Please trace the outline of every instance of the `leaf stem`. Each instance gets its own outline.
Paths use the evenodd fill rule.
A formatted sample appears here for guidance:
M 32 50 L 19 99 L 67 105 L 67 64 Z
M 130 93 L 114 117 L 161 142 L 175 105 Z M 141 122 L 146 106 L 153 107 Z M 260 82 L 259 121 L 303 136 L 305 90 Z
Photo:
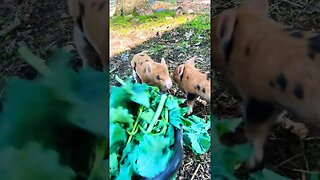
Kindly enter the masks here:
M 117 75 L 116 74 L 115 78 L 123 87 L 125 84 L 125 82 Z
M 165 124 L 161 132 L 161 133 L 165 134 L 167 130 L 169 123 L 168 125 L 169 117 L 168 112 L 168 108 L 164 108 L 166 109 L 163 111 L 165 111 L 165 115 L 164 120 Z
M 144 107 L 140 106 L 138 115 L 136 121 L 132 130 L 131 133 L 127 133 L 130 135 L 127 142 L 127 146 L 131 141 L 133 136 L 134 135 L 138 132 L 138 128 L 137 128 L 140 118 L 140 116 L 143 110 L 143 108 Z
M 33 54 L 29 48 L 25 46 L 21 46 L 23 47 L 18 48 L 18 53 L 33 67 L 40 73 L 45 76 L 52 74 L 52 71 L 47 67 L 42 59 Z
M 160 101 L 155 114 L 154 115 L 152 120 L 147 130 L 147 131 L 149 134 L 152 130 L 155 124 L 158 119 L 165 104 L 166 98 L 167 100 L 167 95 L 165 94 L 164 93 L 161 97 Z
M 98 138 L 97 143 L 96 141 L 95 152 L 95 157 L 93 165 L 89 176 L 88 180 L 92 180 L 96 178 L 97 172 L 100 167 L 104 157 L 106 153 L 107 146 L 107 142 L 108 140 L 104 138 Z

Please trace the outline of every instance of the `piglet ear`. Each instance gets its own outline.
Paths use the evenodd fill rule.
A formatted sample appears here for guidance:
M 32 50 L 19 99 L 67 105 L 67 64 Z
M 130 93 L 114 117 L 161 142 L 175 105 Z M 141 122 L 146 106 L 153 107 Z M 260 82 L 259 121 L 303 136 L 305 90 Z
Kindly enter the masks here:
M 224 55 L 224 48 L 230 41 L 232 37 L 234 31 L 236 20 L 236 13 L 235 9 L 229 9 L 231 10 L 226 10 L 220 14 L 217 21 L 216 32 L 216 38 L 218 45 L 218 49 L 222 51 Z
M 150 63 L 151 62 L 146 62 L 146 74 L 151 74 L 152 72 L 152 67 Z
M 242 6 L 245 7 L 251 11 L 253 11 L 261 15 L 266 16 L 267 16 L 269 7 L 269 3 L 268 0 L 245 0 Z
M 161 58 L 161 64 L 167 65 L 166 64 L 166 62 L 164 58 Z
M 180 77 L 183 73 L 184 71 L 184 65 L 179 65 L 178 68 L 178 73 Z
M 190 59 L 186 61 L 186 64 L 190 64 L 190 65 L 194 66 L 196 57 L 194 57 L 190 58 Z

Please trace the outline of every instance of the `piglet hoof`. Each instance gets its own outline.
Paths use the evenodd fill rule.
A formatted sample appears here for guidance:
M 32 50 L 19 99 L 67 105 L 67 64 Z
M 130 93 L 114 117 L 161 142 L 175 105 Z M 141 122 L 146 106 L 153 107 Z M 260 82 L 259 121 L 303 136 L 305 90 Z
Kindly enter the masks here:
M 262 170 L 264 166 L 262 161 L 259 161 L 257 160 L 253 157 L 251 157 L 249 161 L 246 164 L 246 172 L 249 173 L 255 172 L 259 170 Z
M 193 111 L 191 110 L 193 109 L 189 109 L 189 111 L 183 116 L 186 118 L 191 115 Z
M 208 103 L 204 100 L 200 99 L 198 99 L 198 100 L 202 105 L 207 106 Z

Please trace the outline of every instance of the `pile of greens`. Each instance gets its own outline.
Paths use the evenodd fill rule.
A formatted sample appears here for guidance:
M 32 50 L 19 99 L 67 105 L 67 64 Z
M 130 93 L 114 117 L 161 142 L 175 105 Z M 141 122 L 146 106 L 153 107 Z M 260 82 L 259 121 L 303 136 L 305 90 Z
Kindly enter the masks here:
M 207 119 L 203 119 L 193 115 L 186 118 L 183 116 L 188 112 L 188 107 L 179 107 L 186 101 L 167 94 L 161 94 L 158 87 L 150 86 L 143 84 L 133 84 L 129 79 L 125 82 L 118 78 L 118 81 L 123 85 L 120 87 L 115 86 L 111 88 L 110 107 L 110 172 L 111 178 L 121 179 L 139 175 L 148 178 L 153 178 L 164 170 L 167 166 L 170 159 L 174 153 L 171 147 L 174 143 L 174 128 L 180 128 L 181 124 L 184 133 L 183 138 L 185 145 L 191 149 L 196 154 L 202 154 L 208 151 L 210 147 L 210 138 L 208 131 L 210 128 L 210 121 Z
M 249 143 L 239 144 L 240 145 L 227 146 L 223 145 L 219 140 L 221 136 L 227 133 L 234 132 L 235 130 L 243 120 L 242 118 L 217 120 L 217 117 L 213 117 L 212 120 L 213 128 L 212 133 L 212 137 L 216 140 L 214 140 L 212 145 L 211 160 L 212 161 L 211 166 L 211 171 L 213 174 L 213 179 L 222 180 L 226 179 L 231 180 L 235 180 L 240 179 L 235 176 L 235 174 L 240 165 L 248 160 L 253 153 L 253 149 Z M 248 174 L 248 177 L 245 179 L 252 180 L 276 179 L 279 180 L 288 180 L 290 179 L 274 172 L 270 169 L 264 168 L 264 169 Z M 312 173 L 309 179 L 312 180 L 318 180 L 320 176 L 320 173 Z
M 73 70 L 67 64 L 68 60 L 72 57 L 72 54 L 61 49 L 53 51 L 49 60 L 49 66 L 45 65 L 43 60 L 35 56 L 27 48 L 23 47 L 19 49 L 19 54 L 40 73 L 39 77 L 33 80 L 26 80 L 15 77 L 11 78 L 7 83 L 4 94 L 1 100 L 3 107 L 0 116 L 0 180 L 15 180 L 26 179 L 41 180 L 46 179 L 51 180 L 62 179 L 60 180 L 77 178 L 92 179 L 97 178 L 108 179 L 108 166 L 104 158 L 108 148 L 107 141 L 108 141 L 107 100 L 107 78 L 105 74 L 91 69 L 82 69 L 78 73 Z

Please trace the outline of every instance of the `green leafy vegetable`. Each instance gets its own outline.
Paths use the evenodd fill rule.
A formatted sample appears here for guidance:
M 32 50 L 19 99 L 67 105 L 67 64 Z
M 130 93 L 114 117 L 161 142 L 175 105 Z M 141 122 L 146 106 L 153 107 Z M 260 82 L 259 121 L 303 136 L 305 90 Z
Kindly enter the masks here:
M 289 178 L 287 178 L 271 171 L 267 169 L 263 169 L 262 171 L 259 171 L 255 173 L 250 174 L 249 180 L 253 180 L 268 179 L 285 180 L 289 180 Z
M 213 141 L 213 146 L 211 154 L 212 164 L 211 168 L 212 170 L 214 179 L 222 180 L 225 179 L 236 180 L 235 174 L 236 168 L 239 164 L 247 161 L 253 153 L 253 148 L 247 143 L 238 145 L 230 146 L 225 146 L 220 143 L 219 138 L 222 135 L 229 132 L 233 132 L 236 128 L 242 121 L 242 118 L 231 119 L 227 119 L 219 120 L 215 117 L 212 122 L 213 122 L 213 130 L 212 132 L 214 140 Z M 249 180 L 271 179 L 288 180 L 289 178 L 284 177 L 274 172 L 267 169 L 263 169 L 254 173 L 249 174 Z
M 57 180 L 55 179 L 67 180 L 71 179 L 75 177 L 75 172 L 69 167 L 62 165 L 59 161 L 59 156 L 57 152 L 53 150 L 44 149 L 39 143 L 30 142 L 27 144 L 22 149 L 18 149 L 13 147 L 6 147 L 0 151 L 0 157 L 1 161 L 0 166 L 0 179 L 8 180 L 35 179 L 39 179 Z M 19 170 L 16 169 L 19 168 Z
M 110 137 L 110 144 L 112 147 L 110 152 L 111 164 L 110 163 L 111 178 L 118 179 L 129 178 L 135 175 L 139 175 L 148 178 L 154 177 L 163 171 L 167 166 L 169 161 L 175 152 L 170 148 L 175 141 L 174 132 L 174 127 L 179 129 L 181 124 L 185 132 L 185 137 L 190 139 L 189 143 L 187 142 L 187 147 L 191 148 L 195 153 L 200 154 L 205 153 L 210 147 L 210 138 L 208 132 L 211 123 L 206 120 L 195 116 L 187 118 L 182 117 L 187 113 L 188 109 L 179 107 L 185 101 L 170 95 L 160 93 L 159 88 L 142 84 L 133 84 L 128 80 L 124 81 L 117 77 L 115 78 L 123 85 L 120 87 L 112 87 L 110 99 L 110 118 L 111 116 L 110 126 L 111 136 L 118 136 L 116 137 Z
M 225 146 L 219 143 L 219 136 L 225 133 L 234 131 L 237 126 L 241 121 L 241 119 L 237 119 L 225 120 L 218 121 L 218 119 L 214 118 L 212 119 L 214 129 L 212 130 L 213 138 L 213 149 L 212 147 L 211 157 L 213 164 L 211 167 L 213 173 L 213 177 L 217 179 L 225 179 L 235 180 L 237 179 L 234 175 L 235 168 L 238 164 L 247 160 L 253 152 L 251 146 L 248 144 L 237 145 L 230 147 Z
M 145 134 L 140 142 L 140 143 L 135 149 L 134 153 L 138 154 L 137 159 L 132 159 L 137 161 L 136 165 L 137 173 L 145 177 L 151 178 L 156 176 L 156 175 L 164 170 L 173 153 L 169 148 L 170 144 L 170 138 L 169 138 L 162 136 L 149 134 Z
M 103 160 L 104 156 L 107 152 L 107 143 L 109 135 L 107 123 L 107 79 L 106 75 L 91 69 L 83 69 L 76 72 L 66 65 L 72 55 L 68 52 L 59 49 L 53 52 L 51 57 L 49 66 L 45 65 L 44 61 L 30 52 L 25 46 L 19 49 L 19 54 L 41 74 L 34 80 L 25 80 L 15 77 L 8 79 L 7 85 L 3 98 L 3 110 L 0 116 L 0 149 L 2 160 L 7 157 L 6 161 L 1 161 L 0 168 L 2 180 L 13 179 L 31 179 L 35 180 L 50 179 L 67 179 L 74 178 L 80 174 L 87 179 L 92 179 L 97 176 L 103 166 Z M 106 177 L 104 173 L 99 173 L 99 177 Z

